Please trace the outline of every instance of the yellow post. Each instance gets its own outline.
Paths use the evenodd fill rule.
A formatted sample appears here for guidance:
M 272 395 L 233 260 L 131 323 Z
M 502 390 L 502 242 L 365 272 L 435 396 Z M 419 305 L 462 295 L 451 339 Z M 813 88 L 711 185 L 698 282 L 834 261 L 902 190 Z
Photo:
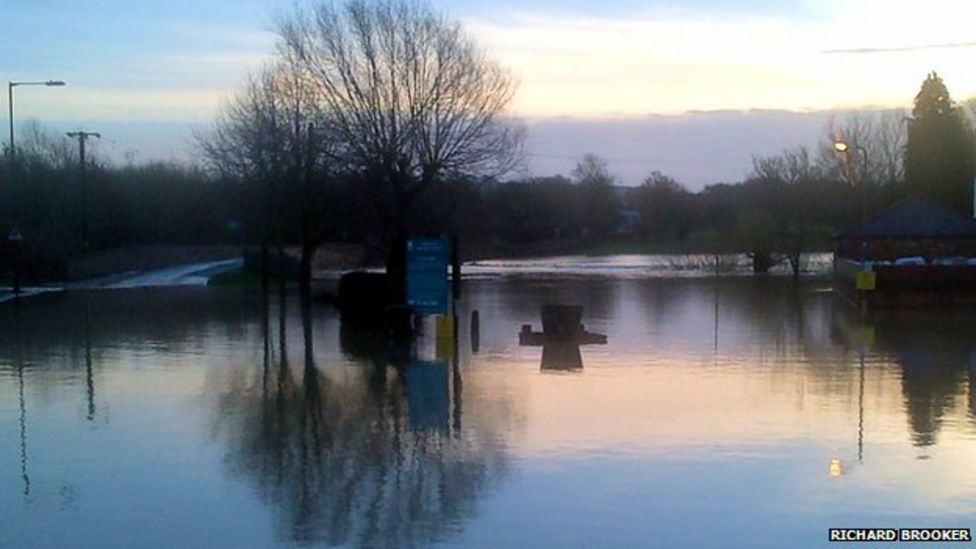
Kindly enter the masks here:
M 435 318 L 436 327 L 435 331 L 436 335 L 436 355 L 439 360 L 450 361 L 454 355 L 455 341 L 455 333 L 454 326 L 455 320 L 453 316 L 441 315 L 437 315 Z

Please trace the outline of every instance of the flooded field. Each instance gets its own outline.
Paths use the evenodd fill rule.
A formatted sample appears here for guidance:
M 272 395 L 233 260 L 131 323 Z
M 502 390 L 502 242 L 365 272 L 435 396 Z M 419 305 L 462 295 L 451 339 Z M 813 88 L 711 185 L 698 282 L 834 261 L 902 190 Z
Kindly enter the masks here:
M 465 288 L 456 355 L 426 334 L 414 349 L 391 348 L 371 334 L 342 325 L 334 309 L 237 290 L 190 286 L 39 295 L 20 307 L 0 307 L 0 547 L 270 547 L 274 546 L 659 547 L 825 547 L 829 527 L 968 527 L 976 516 L 976 321 L 966 311 L 875 315 L 865 319 L 832 294 L 829 279 L 792 281 L 787 277 L 721 277 L 543 276 L 533 271 L 502 277 L 489 264 Z M 547 303 L 582 304 L 585 329 L 608 336 L 608 344 L 556 349 L 518 345 L 521 325 L 540 323 L 540 307 Z M 481 329 L 473 336 L 468 318 L 478 310 Z

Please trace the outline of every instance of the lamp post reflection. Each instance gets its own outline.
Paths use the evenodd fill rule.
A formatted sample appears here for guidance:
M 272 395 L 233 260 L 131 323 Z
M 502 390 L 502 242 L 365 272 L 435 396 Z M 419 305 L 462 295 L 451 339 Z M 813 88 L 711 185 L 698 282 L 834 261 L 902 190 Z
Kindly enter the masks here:
M 864 425 L 864 393 L 865 371 L 865 354 L 863 346 L 860 351 L 859 385 L 858 408 L 858 462 L 863 464 L 863 447 Z
M 864 432 L 865 410 L 864 402 L 865 390 L 866 362 L 866 353 L 868 349 L 874 342 L 874 326 L 866 322 L 862 312 L 860 319 L 861 324 L 855 326 L 853 332 L 853 340 L 858 346 L 858 415 L 857 438 L 857 465 L 863 465 L 864 443 Z M 839 458 L 831 458 L 828 467 L 829 476 L 834 477 L 842 476 L 844 472 L 843 461 Z
M 855 338 L 858 346 L 859 356 L 859 380 L 858 403 L 858 463 L 863 463 L 864 427 L 864 419 L 865 413 L 864 400 L 865 386 L 866 364 L 865 358 L 868 349 L 874 345 L 875 339 L 875 328 L 864 316 L 862 311 L 860 322 L 855 331 Z
M 27 456 L 27 440 L 26 431 L 27 427 L 26 410 L 24 391 L 24 367 L 22 362 L 18 364 L 18 388 L 20 415 L 19 421 L 20 431 L 21 474 L 24 485 L 24 496 L 27 497 L 30 493 L 30 480 L 27 468 L 28 457 Z
M 20 443 L 20 452 L 21 474 L 24 487 L 23 494 L 26 499 L 30 496 L 31 483 L 28 471 L 27 428 L 27 420 L 25 396 L 24 366 L 22 334 L 19 309 L 15 309 L 15 332 L 16 360 L 18 384 Z

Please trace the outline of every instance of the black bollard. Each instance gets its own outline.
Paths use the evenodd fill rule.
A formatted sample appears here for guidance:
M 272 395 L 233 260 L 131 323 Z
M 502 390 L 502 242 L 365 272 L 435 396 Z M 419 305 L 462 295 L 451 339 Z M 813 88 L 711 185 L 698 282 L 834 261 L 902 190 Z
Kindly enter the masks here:
M 471 348 L 473 353 L 478 353 L 480 348 L 480 316 L 478 311 L 474 310 L 471 314 L 470 329 Z

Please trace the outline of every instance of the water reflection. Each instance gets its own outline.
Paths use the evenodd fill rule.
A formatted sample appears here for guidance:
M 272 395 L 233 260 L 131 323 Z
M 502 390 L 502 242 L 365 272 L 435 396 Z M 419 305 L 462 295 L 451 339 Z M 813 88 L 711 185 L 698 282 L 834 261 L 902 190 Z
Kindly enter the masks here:
M 533 331 L 530 324 L 523 324 L 518 336 L 519 346 L 542 347 L 541 371 L 580 371 L 584 368 L 580 350 L 580 345 L 607 345 L 607 335 L 588 332 L 582 322 L 584 308 L 580 305 L 545 304 L 540 309 L 543 331 Z
M 24 367 L 22 362 L 18 361 L 17 367 L 18 389 L 18 394 L 20 415 L 19 419 L 20 435 L 20 452 L 21 474 L 24 486 L 23 491 L 25 498 L 30 495 L 30 478 L 28 472 L 27 433 L 27 421 L 26 406 L 24 394 Z
M 895 315 L 879 319 L 875 324 L 878 349 L 889 354 L 902 368 L 902 386 L 908 418 L 913 434 L 913 443 L 921 448 L 935 445 L 945 416 L 955 407 L 956 399 L 964 394 L 968 385 L 967 375 L 976 346 L 976 325 L 969 315 L 943 314 L 934 315 Z
M 461 399 L 456 398 L 452 409 L 450 375 L 455 376 L 455 391 L 459 393 L 460 367 L 450 368 L 446 362 L 420 360 L 411 347 L 391 346 L 380 335 L 344 325 L 340 333 L 343 351 L 362 361 L 343 369 L 317 363 L 315 348 L 316 325 L 311 304 L 303 301 L 301 317 L 304 359 L 299 376 L 287 362 L 286 315 L 279 318 L 277 347 L 272 346 L 270 368 L 264 367 L 259 381 L 256 372 L 243 371 L 222 383 L 215 421 L 227 446 L 227 463 L 238 477 L 255 486 L 262 499 L 272 506 L 281 536 L 302 544 L 318 543 L 364 546 L 417 546 L 448 538 L 474 513 L 479 500 L 504 477 L 508 467 L 504 448 L 493 434 L 475 430 L 461 432 Z M 264 329 L 264 349 L 270 334 Z
M 17 383 L 17 392 L 19 412 L 18 422 L 19 432 L 19 441 L 20 475 L 23 486 L 22 493 L 26 501 L 29 497 L 31 485 L 28 467 L 27 409 L 25 395 L 25 381 L 24 377 L 25 361 L 22 345 L 22 332 L 20 320 L 20 306 L 15 306 L 12 311 L 14 322 L 12 333 L 14 338 L 13 347 L 12 363 L 16 371 Z
M 478 350 L 464 340 L 436 359 L 411 346 L 390 345 L 382 335 L 341 325 L 332 310 L 287 296 L 181 289 L 45 297 L 19 310 L 0 308 L 0 424 L 0 481 L 0 504 L 10 513 L 0 529 L 0 546 L 68 545 L 72 539 L 100 540 L 110 532 L 145 536 L 146 545 L 202 545 L 201 539 L 174 539 L 145 526 L 162 515 L 214 535 L 260 546 L 297 545 L 411 546 L 450 543 L 558 545 L 589 524 L 599 523 L 607 545 L 629 545 L 635 532 L 669 546 L 719 546 L 730 538 L 761 546 L 733 525 L 700 544 L 674 533 L 721 513 L 741 512 L 734 523 L 755 526 L 770 517 L 789 522 L 790 537 L 763 529 L 764 539 L 794 547 L 801 530 L 820 543 L 824 526 L 852 523 L 897 523 L 898 517 L 972 513 L 971 443 L 976 435 L 976 321 L 965 312 L 860 315 L 830 295 L 828 283 L 770 279 L 502 281 L 472 282 L 458 316 L 479 310 Z M 519 324 L 538 322 L 541 305 L 558 301 L 583 303 L 587 325 L 609 336 L 609 345 L 585 348 L 587 375 L 543 375 L 555 371 L 579 372 L 584 365 L 578 345 L 567 344 L 531 349 L 520 349 L 513 336 Z M 106 501 L 128 510 L 123 520 L 104 511 Z M 518 521 L 544 507 L 547 521 Z
M 863 463 L 864 422 L 864 395 L 865 373 L 865 364 L 864 351 L 860 351 L 859 369 L 858 402 L 858 449 L 857 458 L 859 463 Z
M 861 398 L 863 402 L 863 382 L 865 353 L 872 353 L 897 367 L 904 401 L 904 407 L 913 445 L 923 449 L 936 444 L 943 420 L 957 405 L 957 399 L 968 393 L 970 409 L 973 395 L 971 372 L 976 355 L 976 321 L 965 311 L 952 311 L 876 312 L 866 317 L 843 304 L 835 310 L 839 334 L 845 345 L 860 352 Z
M 541 364 L 541 371 L 582 371 L 583 367 L 583 363 L 580 351 L 580 346 L 572 342 L 552 342 L 543 345 Z
M 90 330 L 86 321 L 85 326 L 85 346 L 84 353 L 86 376 L 87 402 L 87 413 L 86 417 L 88 421 L 93 421 L 96 413 L 95 396 L 95 387 L 91 339 Z

